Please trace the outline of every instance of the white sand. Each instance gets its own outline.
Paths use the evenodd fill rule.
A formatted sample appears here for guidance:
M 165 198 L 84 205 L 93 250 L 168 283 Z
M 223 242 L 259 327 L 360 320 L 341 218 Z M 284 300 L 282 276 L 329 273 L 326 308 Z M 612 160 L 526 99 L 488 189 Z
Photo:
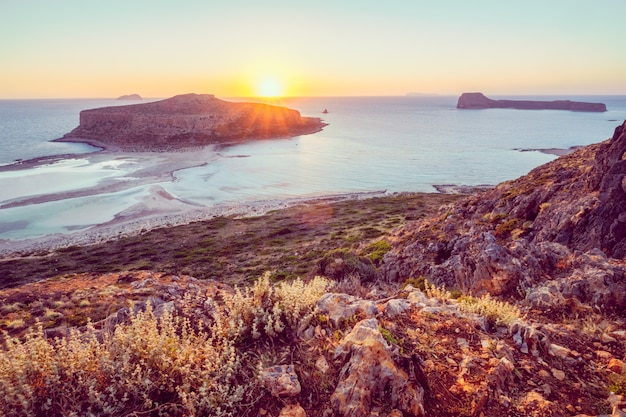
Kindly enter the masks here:
M 174 226 L 212 218 L 216 216 L 255 216 L 274 210 L 323 199 L 335 201 L 383 195 L 385 191 L 290 198 L 280 198 L 239 203 L 219 203 L 208 205 L 181 199 L 169 193 L 163 186 L 174 181 L 174 173 L 179 170 L 211 163 L 219 157 L 214 148 L 206 148 L 201 151 L 169 153 L 112 153 L 104 152 L 72 158 L 78 164 L 62 160 L 51 164 L 33 165 L 24 170 L 0 171 L 0 187 L 20 177 L 24 182 L 33 181 L 28 187 L 13 187 L 10 193 L 0 194 L 0 204 L 3 208 L 5 224 L 39 222 L 37 227 L 50 226 L 51 230 L 63 230 L 63 233 L 51 233 L 33 238 L 0 239 L 0 255 L 5 258 L 70 246 L 94 244 L 125 236 L 136 235 L 156 228 Z M 57 180 L 50 192 L 38 194 L 32 192 L 41 176 L 52 181 Z
M 67 234 L 55 234 L 33 239 L 15 240 L 0 240 L 0 257 L 7 259 L 22 255 L 53 250 L 75 245 L 79 246 L 97 244 L 123 237 L 138 235 L 157 228 L 170 227 L 213 218 L 217 216 L 242 217 L 250 217 L 262 215 L 272 210 L 283 209 L 302 204 L 309 204 L 322 201 L 333 202 L 345 200 L 369 198 L 386 195 L 385 191 L 353 193 L 297 198 L 259 201 L 236 204 L 222 204 L 211 207 L 188 207 L 180 206 L 176 209 L 177 205 L 166 198 L 156 196 L 155 201 L 161 202 L 143 210 L 129 212 L 106 223 L 97 225 L 85 230 Z M 159 194 L 160 189 L 156 187 L 152 190 L 154 196 Z

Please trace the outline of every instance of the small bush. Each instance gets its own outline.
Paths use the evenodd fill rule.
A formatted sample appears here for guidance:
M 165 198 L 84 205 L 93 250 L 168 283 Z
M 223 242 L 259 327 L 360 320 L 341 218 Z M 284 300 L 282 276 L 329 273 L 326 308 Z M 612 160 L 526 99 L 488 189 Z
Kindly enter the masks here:
M 519 221 L 516 219 L 510 219 L 505 222 L 500 224 L 495 228 L 494 235 L 497 237 L 504 238 L 510 235 L 512 231 L 518 228 Z
M 315 312 L 313 307 L 319 298 L 332 287 L 332 283 L 327 279 L 320 277 L 315 277 L 310 283 L 306 284 L 298 278 L 292 282 L 282 282 L 273 287 L 270 282 L 270 274 L 266 273 L 251 286 L 244 289 L 237 288 L 235 294 L 232 298 L 224 300 L 229 313 L 228 328 L 229 337 L 251 337 L 257 339 L 264 335 L 271 337 L 279 335 L 288 327 L 293 328 L 307 322 Z
M 378 277 L 378 273 L 371 260 L 365 257 L 361 257 L 347 250 L 340 249 L 328 252 L 318 263 L 318 272 L 322 275 L 330 277 L 334 279 L 340 280 L 349 275 L 358 275 L 363 282 L 374 282 Z
M 244 352 L 245 345 L 241 344 L 248 336 L 272 336 L 289 331 L 306 322 L 316 314 L 314 306 L 322 294 L 330 288 L 331 282 L 319 276 L 306 284 L 299 279 L 272 286 L 268 273 L 249 288 L 224 294 L 218 299 L 208 297 L 199 290 L 172 304 L 163 304 L 156 310 L 148 303 L 144 311 L 131 312 L 128 321 L 107 332 L 97 332 L 89 322 L 86 331 L 82 333 L 75 329 L 64 339 L 46 339 L 41 325 L 28 331 L 23 340 L 4 334 L 6 350 L 0 350 L 0 416 L 119 416 L 123 415 L 222 416 L 235 414 L 243 399 L 253 400 L 257 382 L 258 362 Z
M 459 309 L 464 312 L 477 314 L 485 317 L 489 321 L 496 325 L 509 325 L 514 321 L 521 317 L 521 312 L 519 308 L 512 304 L 494 299 L 488 294 L 486 294 L 479 298 L 468 296 L 464 296 L 455 291 L 451 292 L 442 287 L 438 287 L 425 281 L 425 292 L 428 297 L 435 298 L 442 300 L 458 299 Z
M 387 240 L 383 239 L 369 245 L 363 250 L 363 254 L 369 258 L 375 266 L 380 266 L 380 265 L 385 254 L 392 249 L 391 245 Z
M 135 411 L 146 412 L 161 412 L 173 415 L 216 415 L 227 414 L 241 397 L 245 386 L 237 384 L 234 377 L 241 364 L 232 341 L 211 336 L 207 333 L 194 331 L 189 322 L 166 311 L 158 319 L 149 305 L 146 311 L 131 315 L 130 323 L 117 327 L 114 333 L 99 342 L 93 330 L 84 335 L 75 330 L 67 339 L 46 340 L 40 327 L 29 332 L 24 341 L 7 337 L 7 351 L 0 353 L 0 410 L 4 416 L 45 415 L 49 416 L 86 415 L 124 415 Z
M 462 311 L 481 315 L 485 317 L 491 322 L 497 325 L 509 325 L 514 321 L 521 317 L 521 310 L 516 306 L 503 301 L 494 300 L 488 293 L 479 298 L 468 296 L 463 296 L 459 298 L 459 305 Z
M 410 285 L 415 288 L 420 290 L 425 293 L 426 287 L 426 277 L 422 276 L 420 276 L 416 278 L 409 278 L 405 280 L 403 287 Z
M 439 287 L 434 284 L 432 284 L 427 281 L 424 282 L 426 296 L 432 298 L 436 298 L 443 301 L 451 299 L 451 293 L 443 287 Z

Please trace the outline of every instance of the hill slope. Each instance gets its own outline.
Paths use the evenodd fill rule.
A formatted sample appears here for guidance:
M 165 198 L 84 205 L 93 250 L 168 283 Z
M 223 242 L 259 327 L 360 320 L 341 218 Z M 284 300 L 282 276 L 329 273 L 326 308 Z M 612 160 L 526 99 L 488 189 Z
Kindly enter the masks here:
M 394 250 L 385 256 L 383 270 L 388 280 L 395 281 L 422 275 L 440 285 L 477 295 L 487 293 L 520 299 L 523 304 L 544 311 L 566 311 L 581 303 L 598 311 L 623 314 L 626 306 L 626 282 L 624 258 L 626 254 L 626 162 L 626 123 L 616 128 L 612 139 L 599 144 L 589 146 L 537 168 L 524 177 L 498 185 L 495 189 L 468 198 L 444 209 L 439 216 L 404 228 L 394 236 Z

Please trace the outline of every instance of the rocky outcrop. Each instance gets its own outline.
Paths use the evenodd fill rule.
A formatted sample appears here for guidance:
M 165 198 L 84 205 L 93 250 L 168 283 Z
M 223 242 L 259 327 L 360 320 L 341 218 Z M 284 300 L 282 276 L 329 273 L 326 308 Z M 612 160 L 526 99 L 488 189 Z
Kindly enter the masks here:
M 408 374 L 395 364 L 391 351 L 391 347 L 385 340 L 380 332 L 378 321 L 373 318 L 358 322 L 351 331 L 340 343 L 335 353 L 335 358 L 345 362 L 339 376 L 339 381 L 335 390 L 330 399 L 331 405 L 338 415 L 346 417 L 366 417 L 371 415 L 372 403 L 375 399 L 386 402 L 392 407 L 398 409 L 408 416 L 424 416 L 424 389 L 409 378 Z
M 496 100 L 490 99 L 481 93 L 476 92 L 474 93 L 463 93 L 458 100 L 457 104 L 457 108 L 462 109 L 477 109 L 504 108 L 528 110 L 564 110 L 586 112 L 606 112 L 606 104 L 600 103 L 580 102 L 567 100 L 545 101 L 523 100 Z
M 530 416 L 597 415 L 611 407 L 618 411 L 624 404 L 622 395 L 608 396 L 607 380 L 623 383 L 626 336 L 623 320 L 597 322 L 596 333 L 591 329 L 581 332 L 580 320 L 546 322 L 546 315 L 519 317 L 507 324 L 490 316 L 503 315 L 506 305 L 489 302 L 490 309 L 467 311 L 479 300 L 468 297 L 451 300 L 450 295 L 430 288 L 423 291 L 408 285 L 391 293 L 376 288 L 365 298 L 349 294 L 326 294 L 319 299 L 301 336 L 290 332 L 281 336 L 238 337 L 233 342 L 230 358 L 243 361 L 244 366 L 226 368 L 223 373 L 209 373 L 206 377 L 211 387 L 233 376 L 235 381 L 249 390 L 249 396 L 235 407 L 234 415 L 282 416 L 286 417 L 361 416 L 395 417 L 400 416 Z M 66 337 L 69 346 L 78 346 L 75 335 L 89 343 L 109 343 L 119 327 L 137 323 L 135 313 L 151 311 L 163 323 L 169 323 L 172 314 L 186 324 L 185 331 L 211 332 L 214 336 L 237 329 L 235 321 L 222 328 L 242 305 L 227 301 L 237 297 L 239 290 L 221 282 L 147 271 L 103 274 L 73 274 L 0 291 L 1 326 L 20 317 L 35 316 L 47 326 L 64 323 L 63 328 L 46 329 L 47 342 Z M 204 362 L 212 366 L 212 358 L 188 354 L 192 345 L 178 345 L 174 337 L 161 337 L 156 344 L 165 357 L 150 353 L 146 359 L 156 372 L 173 362 L 182 364 Z M 327 308 L 333 296 L 346 296 L 349 319 L 333 322 Z M 208 398 L 199 383 L 196 391 L 188 394 L 219 401 L 231 398 L 228 390 Z M 83 326 L 86 312 L 102 315 L 118 309 L 117 313 Z M 79 373 L 102 372 L 98 367 L 86 369 L 75 363 Z M 355 312 L 350 308 L 356 304 L 377 306 Z M 64 413 L 48 412 L 44 415 L 67 415 L 67 406 L 62 404 Z M 71 391 L 70 383 L 62 378 L 66 393 Z M 218 343 L 222 338 L 215 336 L 205 343 Z M 88 337 L 89 332 L 97 332 L 95 341 Z M 54 308 L 63 308 L 66 314 L 55 313 Z M 493 322 L 493 327 L 484 325 L 487 320 Z M 184 415 L 174 411 L 167 415 Z
M 109 107 L 80 111 L 80 126 L 57 141 L 85 142 L 102 147 L 127 151 L 168 151 L 217 144 L 260 139 L 281 138 L 313 133 L 322 129 L 324 125 L 319 118 L 302 117 L 298 111 L 287 108 L 258 103 L 247 103 L 229 102 L 218 99 L 211 95 L 186 94 L 155 102 L 123 106 Z
M 523 299 L 528 306 L 543 311 L 568 311 L 572 313 L 593 310 L 623 314 L 626 304 L 626 166 L 626 123 L 617 128 L 612 139 L 577 151 L 535 169 L 520 179 L 503 183 L 492 190 L 467 198 L 454 205 L 444 207 L 438 217 L 417 222 L 398 231 L 395 236 L 395 249 L 385 255 L 382 270 L 387 279 L 394 281 L 423 276 L 435 283 L 476 295 L 487 293 Z

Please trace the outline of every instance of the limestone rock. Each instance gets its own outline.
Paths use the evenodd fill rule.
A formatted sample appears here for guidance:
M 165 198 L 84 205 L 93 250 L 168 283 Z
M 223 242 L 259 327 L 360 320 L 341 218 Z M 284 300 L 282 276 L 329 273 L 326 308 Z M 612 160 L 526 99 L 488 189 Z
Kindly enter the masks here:
M 154 102 L 85 110 L 81 111 L 79 126 L 57 141 L 86 142 L 97 146 L 128 151 L 168 151 L 214 144 L 251 140 L 290 137 L 318 132 L 324 125 L 319 118 L 302 117 L 298 111 L 282 107 L 259 103 L 227 102 L 208 94 L 186 94 Z
M 330 368 L 330 366 L 328 362 L 324 356 L 320 356 L 316 361 L 315 365 L 316 369 L 322 373 L 322 374 L 326 374 Z
M 389 346 L 380 333 L 378 321 L 374 319 L 366 319 L 356 324 L 352 331 L 342 340 L 334 356 L 345 363 L 340 373 L 339 382 L 331 398 L 331 405 L 337 414 L 346 417 L 369 417 L 373 399 L 377 398 L 382 400 L 384 395 L 384 401 L 394 407 L 411 416 L 424 416 L 424 389 L 409 379 L 409 375 L 395 364 Z
M 277 365 L 264 369 L 261 373 L 261 379 L 264 385 L 271 393 L 274 397 L 289 397 L 298 395 L 301 391 L 301 386 L 293 365 Z
M 608 363 L 607 368 L 613 372 L 620 374 L 624 373 L 626 370 L 626 364 L 622 361 L 616 358 L 611 358 Z
M 288 404 L 282 408 L 279 414 L 279 417 L 305 417 L 307 416 L 306 411 L 299 405 L 301 404 Z
M 399 315 L 403 314 L 409 310 L 411 306 L 411 302 L 405 299 L 392 299 L 385 303 L 383 309 L 383 313 L 389 318 L 394 318 Z
M 550 344 L 547 336 L 533 325 L 520 321 L 514 321 L 509 328 L 509 333 L 512 337 L 515 344 L 522 353 L 530 353 L 534 356 L 540 356 L 541 353 L 547 353 L 550 349 Z
M 317 307 L 320 313 L 329 315 L 330 319 L 334 326 L 338 326 L 342 322 L 352 317 L 358 316 L 362 318 L 369 318 L 376 317 L 379 311 L 376 305 L 373 301 L 365 300 L 346 294 L 327 293 L 321 297 L 317 303 Z

